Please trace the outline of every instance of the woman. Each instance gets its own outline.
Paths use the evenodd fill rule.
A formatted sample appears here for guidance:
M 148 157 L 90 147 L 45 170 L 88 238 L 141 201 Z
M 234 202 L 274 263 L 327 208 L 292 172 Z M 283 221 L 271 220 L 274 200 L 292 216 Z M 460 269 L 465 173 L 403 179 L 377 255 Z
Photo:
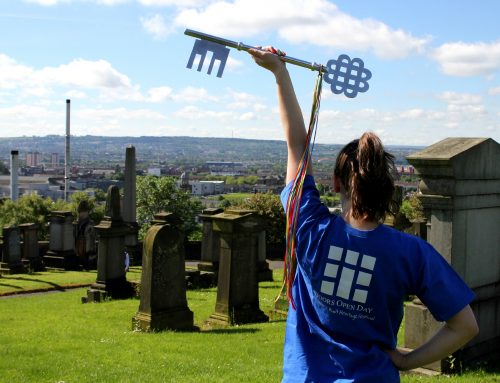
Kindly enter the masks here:
M 297 269 L 292 290 L 295 308 L 290 307 L 287 320 L 284 353 L 283 382 L 399 382 L 399 370 L 412 369 L 446 357 L 462 346 L 477 334 L 478 326 L 469 304 L 474 297 L 472 292 L 442 257 L 426 242 L 416 237 L 399 232 L 381 224 L 386 214 L 390 213 L 394 186 L 392 177 L 393 157 L 385 151 L 378 137 L 372 133 L 365 133 L 359 140 L 355 140 L 344 147 L 337 158 L 334 174 L 334 190 L 342 195 L 342 215 L 338 217 L 329 214 L 328 210 L 320 201 L 310 166 L 304 184 L 296 236 Z M 249 51 L 257 64 L 271 71 L 276 79 L 280 114 L 288 149 L 286 187 L 281 195 L 285 206 L 306 142 L 306 132 L 302 115 L 287 68 L 273 47 Z M 444 326 L 427 342 L 411 352 L 404 354 L 396 349 L 397 334 L 403 315 L 403 300 L 409 294 L 416 294 L 430 310 L 437 320 L 445 322 Z

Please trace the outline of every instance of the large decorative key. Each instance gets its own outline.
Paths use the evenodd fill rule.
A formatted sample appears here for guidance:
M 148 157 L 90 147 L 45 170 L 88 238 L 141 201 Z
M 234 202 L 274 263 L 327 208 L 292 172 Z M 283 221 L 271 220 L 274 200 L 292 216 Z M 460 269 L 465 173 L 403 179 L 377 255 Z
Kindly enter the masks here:
M 343 94 L 350 98 L 356 97 L 358 93 L 366 92 L 369 88 L 368 80 L 370 80 L 372 74 L 364 65 L 363 61 L 358 58 L 351 59 L 348 55 L 342 54 L 336 59 L 329 60 L 326 66 L 312 62 L 302 60 L 288 56 L 282 56 L 283 60 L 288 63 L 317 71 L 323 74 L 323 80 L 331 86 L 331 89 L 334 94 Z M 201 71 L 207 54 L 211 51 L 212 55 L 207 72 L 210 76 L 216 62 L 219 62 L 217 73 L 216 77 L 222 77 L 226 62 L 230 51 L 228 47 L 246 51 L 258 48 L 241 43 L 221 38 L 186 28 L 184 34 L 197 38 L 187 64 L 187 68 L 192 68 L 197 56 L 201 57 L 196 70 Z

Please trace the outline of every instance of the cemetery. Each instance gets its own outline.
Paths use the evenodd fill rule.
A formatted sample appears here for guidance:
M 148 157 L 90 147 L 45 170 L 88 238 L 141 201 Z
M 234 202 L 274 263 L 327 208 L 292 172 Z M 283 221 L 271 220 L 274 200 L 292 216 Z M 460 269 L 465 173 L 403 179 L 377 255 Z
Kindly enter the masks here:
M 36 225 L 31 223 L 3 228 L 0 270 L 0 346 L 0 382 L 150 382 L 161 381 L 184 382 L 271 382 L 280 381 L 287 306 L 284 295 L 277 300 L 282 284 L 282 262 L 268 260 L 262 218 L 253 211 L 240 209 L 206 209 L 199 217 L 203 232 L 200 257 L 194 261 L 187 252 L 181 218 L 170 212 L 157 212 L 142 243 L 138 239 L 138 228 L 135 212 L 135 149 L 128 147 L 126 152 L 125 186 L 122 197 L 116 185 L 108 189 L 104 218 L 90 230 L 84 230 L 82 242 L 75 242 L 74 226 L 79 227 L 78 219 L 68 211 L 53 212 L 50 219 L 50 240 L 46 247 L 37 240 Z M 418 232 L 438 250 L 475 292 L 476 297 L 471 305 L 480 327 L 480 334 L 458 352 L 442 361 L 402 375 L 402 382 L 500 382 L 500 210 L 500 145 L 492 139 L 448 138 L 412 155 L 408 159 L 421 176 L 420 195 L 425 221 Z M 404 320 L 398 336 L 399 345 L 411 349 L 425 341 L 439 326 L 423 303 L 415 298 L 406 303 Z M 95 268 L 81 271 L 81 257 L 90 260 L 94 251 L 92 244 L 97 244 Z

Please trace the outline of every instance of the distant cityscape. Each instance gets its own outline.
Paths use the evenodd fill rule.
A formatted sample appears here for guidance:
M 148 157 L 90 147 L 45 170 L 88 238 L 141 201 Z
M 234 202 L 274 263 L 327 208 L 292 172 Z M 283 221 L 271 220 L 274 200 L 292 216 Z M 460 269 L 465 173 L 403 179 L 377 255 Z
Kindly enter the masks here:
M 97 190 L 106 190 L 112 184 L 122 187 L 126 146 L 133 145 L 136 149 L 138 175 L 172 176 L 178 179 L 179 186 L 197 196 L 220 194 L 231 192 L 279 192 L 283 186 L 286 161 L 286 145 L 284 141 L 234 139 L 226 138 L 166 137 L 121 137 L 78 136 L 71 137 L 70 166 L 70 192 L 85 191 L 91 195 Z M 54 199 L 63 198 L 64 182 L 65 140 L 63 136 L 0 138 L 0 197 L 9 196 L 10 190 L 9 182 L 10 154 L 13 149 L 19 152 L 19 195 L 34 193 Z M 316 182 L 329 188 L 336 155 L 343 145 L 316 144 L 313 156 Z M 389 146 L 388 150 L 395 156 L 400 185 L 407 189 L 415 189 L 417 180 L 413 168 L 406 162 L 406 156 L 421 149 L 417 147 Z

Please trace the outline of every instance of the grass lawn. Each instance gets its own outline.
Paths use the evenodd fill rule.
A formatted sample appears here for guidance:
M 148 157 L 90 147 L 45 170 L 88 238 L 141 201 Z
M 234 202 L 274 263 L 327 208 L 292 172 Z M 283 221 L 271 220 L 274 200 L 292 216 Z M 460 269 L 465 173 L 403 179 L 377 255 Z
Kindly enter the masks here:
M 138 309 L 139 300 L 110 301 L 98 304 L 80 304 L 80 298 L 86 294 L 85 289 L 72 289 L 64 292 L 12 297 L 0 299 L 0 372 L 0 382 L 229 382 L 279 382 L 281 377 L 282 356 L 285 322 L 281 320 L 195 333 L 166 332 L 151 334 L 135 333 L 131 331 L 131 319 Z M 188 303 L 195 316 L 195 324 L 200 325 L 212 313 L 215 306 L 216 289 L 188 291 Z M 500 382 L 500 375 L 476 372 L 457 377 L 442 377 L 434 378 L 410 376 L 402 376 L 402 383 L 417 382 Z M 260 297 L 261 307 L 265 312 L 269 311 L 280 286 L 280 282 L 266 282 L 260 284 Z M 282 271 L 275 271 L 275 280 L 279 280 Z
M 37 272 L 30 274 L 23 274 L 5 275 L 0 278 L 0 296 L 20 293 L 28 291 L 64 290 L 69 287 L 88 285 L 96 282 L 96 271 L 47 271 L 43 272 Z M 140 280 L 140 267 L 131 267 L 127 275 L 127 279 L 131 281 Z

